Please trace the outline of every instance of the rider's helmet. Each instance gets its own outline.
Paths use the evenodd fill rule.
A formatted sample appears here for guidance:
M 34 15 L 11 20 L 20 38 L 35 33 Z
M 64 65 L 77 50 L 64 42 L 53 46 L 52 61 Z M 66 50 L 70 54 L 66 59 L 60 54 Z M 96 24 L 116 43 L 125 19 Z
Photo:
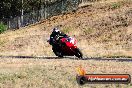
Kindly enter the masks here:
M 53 28 L 53 32 L 51 33 L 55 34 L 59 34 L 60 32 L 61 31 L 57 28 Z

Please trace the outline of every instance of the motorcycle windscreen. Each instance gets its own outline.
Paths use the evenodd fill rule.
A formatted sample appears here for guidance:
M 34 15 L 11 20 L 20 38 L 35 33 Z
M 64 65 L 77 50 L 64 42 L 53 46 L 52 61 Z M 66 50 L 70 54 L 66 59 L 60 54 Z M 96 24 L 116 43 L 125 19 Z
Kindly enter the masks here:
M 76 44 L 76 40 L 73 38 L 71 37 L 67 39 L 67 41 L 74 45 Z

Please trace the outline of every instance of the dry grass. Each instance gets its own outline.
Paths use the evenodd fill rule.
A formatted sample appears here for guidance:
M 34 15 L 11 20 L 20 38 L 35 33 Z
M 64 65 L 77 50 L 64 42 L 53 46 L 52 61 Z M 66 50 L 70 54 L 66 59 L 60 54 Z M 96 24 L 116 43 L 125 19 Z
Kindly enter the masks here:
M 130 74 L 132 75 L 132 69 L 131 71 L 132 65 L 132 63 L 130 62 L 125 62 L 107 61 L 101 61 L 89 60 L 85 61 L 81 60 L 71 60 L 67 58 L 63 59 L 44 59 L 46 60 L 42 59 L 11 59 L 1 58 L 0 61 L 0 87 L 5 88 L 46 88 L 44 87 L 53 88 L 101 88 L 99 87 L 105 88 L 105 87 L 109 88 L 113 87 L 111 88 L 131 88 L 132 86 L 132 84 L 125 85 L 123 84 L 93 84 L 87 85 L 87 84 L 83 86 L 79 86 L 76 82 L 77 67 L 81 64 L 84 68 L 88 74 L 102 74 L 106 73 L 117 74 L 119 73 Z
M 61 30 L 67 33 L 71 36 L 75 35 L 78 41 L 78 46 L 83 52 L 84 56 L 91 57 L 132 57 L 132 0 L 106 0 L 102 0 L 98 2 L 91 2 L 94 3 L 79 9 L 76 13 L 72 13 L 64 15 L 55 16 L 51 18 L 39 23 L 36 25 L 31 25 L 20 29 L 15 31 L 8 31 L 0 35 L 0 55 L 10 56 L 54 56 L 53 52 L 51 51 L 51 47 L 46 41 L 50 34 L 53 27 L 57 25 L 62 25 Z M 60 59 L 54 59 L 56 58 L 48 59 L 30 59 L 24 58 L 26 59 L 0 58 L 0 88 L 107 88 L 132 88 L 132 83 L 127 85 L 123 84 L 94 84 L 79 86 L 76 82 L 75 78 L 77 73 L 76 69 L 80 64 L 86 69 L 87 73 L 91 74 L 96 73 L 102 74 L 103 73 L 111 73 L 116 74 L 121 73 L 125 74 L 126 73 L 132 75 L 132 62 L 118 62 L 118 60 L 108 61 L 102 60 L 98 61 L 94 60 L 72 60 L 68 58 Z M 128 58 L 123 58 L 126 59 Z
M 50 34 L 53 27 L 57 25 L 62 25 L 61 30 L 69 34 L 71 36 L 75 35 L 78 41 L 78 45 L 82 50 L 85 56 L 92 57 L 100 57 L 121 56 L 132 57 L 132 41 L 132 28 L 132 17 L 131 19 L 132 13 L 131 9 L 132 7 L 132 1 L 130 0 L 107 0 L 105 1 L 93 2 L 93 4 L 86 6 L 88 7 L 80 8 L 76 13 L 72 13 L 64 15 L 55 16 L 47 20 L 45 20 L 39 24 L 35 25 L 31 25 L 27 27 L 14 31 L 9 31 L 5 33 L 0 35 L 0 54 L 3 55 L 19 55 L 40 56 L 44 56 L 50 55 L 50 56 L 54 55 L 51 50 L 51 47 L 46 41 Z

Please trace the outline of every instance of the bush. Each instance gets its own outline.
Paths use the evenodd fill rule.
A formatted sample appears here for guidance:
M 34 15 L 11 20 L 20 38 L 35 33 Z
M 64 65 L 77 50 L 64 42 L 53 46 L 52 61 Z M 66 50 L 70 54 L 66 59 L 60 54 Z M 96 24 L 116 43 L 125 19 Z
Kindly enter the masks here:
M 109 8 L 113 9 L 117 9 L 121 7 L 121 3 L 112 3 L 111 7 Z
M 7 26 L 2 23 L 0 23 L 0 34 L 7 30 Z
M 67 33 L 71 32 L 72 28 L 70 27 L 65 27 L 67 28 L 63 28 L 62 32 L 67 34 Z

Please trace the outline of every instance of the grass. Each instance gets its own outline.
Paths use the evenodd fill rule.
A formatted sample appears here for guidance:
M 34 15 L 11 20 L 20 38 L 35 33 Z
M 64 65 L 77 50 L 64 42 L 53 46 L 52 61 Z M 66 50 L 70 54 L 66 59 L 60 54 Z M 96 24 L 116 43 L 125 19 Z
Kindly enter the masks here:
M 0 45 L 1 47 L 4 43 L 5 45 L 5 41 L 0 41 Z
M 0 46 L 2 46 L 8 42 L 8 39 L 4 38 L 0 38 Z
M 87 35 L 91 34 L 95 32 L 95 29 L 89 28 L 85 28 L 83 32 L 84 32 L 85 35 Z
M 108 3 L 99 3 L 93 4 L 84 8 L 80 8 L 76 13 L 69 14 L 57 16 L 50 18 L 53 20 L 47 20 L 39 24 L 22 28 L 19 30 L 13 31 L 9 31 L 0 35 L 0 46 L 1 44 L 0 50 L 3 52 L 0 52 L 1 55 L 12 55 L 33 56 L 53 56 L 54 54 L 51 49 L 51 47 L 46 41 L 46 40 L 49 36 L 53 27 L 57 25 L 62 25 L 61 30 L 65 33 L 71 36 L 75 35 L 76 40 L 77 38 L 78 47 L 81 49 L 85 56 L 94 57 L 102 57 L 108 55 L 108 57 L 117 55 L 122 56 L 127 56 L 125 57 L 131 56 L 131 42 L 130 44 L 131 36 L 131 11 L 129 7 L 131 7 L 131 3 L 126 3 L 126 1 L 118 0 L 120 1 L 114 1 L 107 0 L 110 5 L 107 5 Z M 116 8 L 118 9 L 111 10 L 105 9 L 108 8 L 111 6 L 114 8 Z M 128 15 L 126 19 L 123 16 Z M 120 8 L 117 8 L 119 4 Z M 125 14 L 129 12 L 129 15 Z M 124 24 L 130 24 L 126 26 Z M 3 39 L 8 39 L 8 41 L 7 41 Z M 123 2 L 127 4 L 122 4 Z M 119 43 L 118 44 L 118 45 L 115 44 Z
M 66 27 L 62 29 L 62 33 L 63 32 L 67 34 L 71 32 L 72 31 L 72 27 Z
M 127 73 L 131 75 L 132 75 L 132 72 L 130 68 L 132 67 L 132 64 L 128 62 L 124 62 L 108 61 L 101 61 L 89 60 L 85 61 L 81 60 L 71 60 L 66 58 L 64 59 L 54 59 L 50 60 L 46 59 L 45 60 L 39 59 L 17 59 L 13 59 L 9 58 L 11 59 L 0 59 L 0 64 L 3 64 L 1 65 L 0 66 L 0 87 L 13 88 L 37 88 L 42 88 L 46 87 L 51 88 L 72 88 L 81 88 L 79 87 L 83 88 L 87 87 L 88 88 L 93 87 L 98 88 L 100 87 L 105 88 L 107 85 L 109 88 L 111 87 L 115 87 L 120 88 L 121 86 L 124 87 L 131 87 L 132 85 L 130 84 L 126 85 L 120 84 L 93 84 L 87 85 L 87 84 L 83 86 L 79 86 L 76 82 L 76 76 L 78 73 L 76 69 L 80 64 L 85 69 L 88 74 L 94 74 L 92 73 L 100 74 L 109 73 L 113 74 L 122 73 Z M 5 71 L 2 70 L 5 69 Z
M 110 9 L 117 9 L 121 7 L 121 4 L 119 3 L 112 3 L 112 6 L 111 4 Z
M 67 14 L 63 16 L 56 16 L 55 19 L 49 20 L 33 26 L 29 26 L 15 31 L 10 31 L 0 34 L 0 51 L 2 48 L 1 55 L 10 56 L 34 56 L 34 57 L 34 59 L 30 58 L 30 59 L 26 58 L 22 59 L 18 58 L 15 59 L 11 58 L 0 58 L 0 88 L 107 88 L 132 88 L 132 83 L 128 84 L 87 84 L 83 86 L 79 86 L 76 82 L 76 75 L 77 73 L 76 68 L 80 65 L 85 68 L 88 74 L 105 74 L 109 73 L 114 74 L 128 74 L 132 75 L 132 63 L 125 61 L 119 62 L 118 59 L 110 61 L 111 60 L 99 60 L 98 56 L 99 57 L 112 58 L 132 59 L 131 37 L 131 32 L 132 34 L 131 27 L 132 29 L 131 20 L 131 12 L 130 8 L 132 3 L 123 4 L 118 2 L 118 0 L 106 0 L 110 2 L 110 6 L 105 3 L 103 4 L 99 3 L 80 9 L 74 14 Z M 75 34 L 78 42 L 77 44 L 85 56 L 89 57 L 93 57 L 93 60 L 75 60 L 67 58 L 59 59 L 52 58 L 50 59 L 39 59 L 35 58 L 35 56 L 49 56 L 54 56 L 53 51 L 52 53 L 51 47 L 46 41 L 47 37 L 48 38 L 52 28 L 58 24 L 62 24 L 62 31 L 67 34 L 71 36 Z M 125 16 L 121 14 L 127 15 L 127 20 L 120 19 Z M 124 23 L 119 23 L 124 21 L 130 25 L 125 26 Z M 111 8 L 114 10 L 106 10 L 106 8 Z M 112 28 L 119 24 L 118 28 Z M 21 48 L 17 46 L 22 45 Z M 116 1 L 113 3 L 110 1 Z M 98 57 L 98 60 L 94 59 Z M 129 14 L 125 13 L 129 12 Z

